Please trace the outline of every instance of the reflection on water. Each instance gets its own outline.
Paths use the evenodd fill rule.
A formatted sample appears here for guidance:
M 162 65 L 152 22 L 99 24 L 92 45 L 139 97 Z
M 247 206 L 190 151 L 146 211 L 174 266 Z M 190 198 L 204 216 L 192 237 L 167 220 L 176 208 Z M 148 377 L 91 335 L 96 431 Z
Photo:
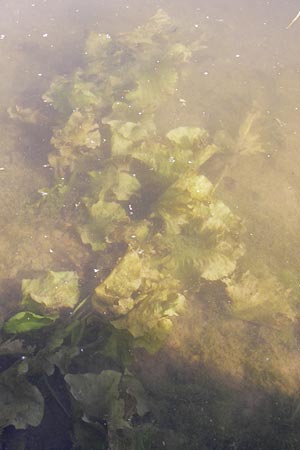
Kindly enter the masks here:
M 1 449 L 186 449 L 205 450 L 219 449 L 298 449 L 300 445 L 299 424 L 299 225 L 300 170 L 298 145 L 300 102 L 298 45 L 300 20 L 287 27 L 299 10 L 295 2 L 256 2 L 190 1 L 183 7 L 176 2 L 97 1 L 12 0 L 3 4 L 0 20 L 1 74 L 0 145 L 0 284 L 1 338 L 0 349 Z

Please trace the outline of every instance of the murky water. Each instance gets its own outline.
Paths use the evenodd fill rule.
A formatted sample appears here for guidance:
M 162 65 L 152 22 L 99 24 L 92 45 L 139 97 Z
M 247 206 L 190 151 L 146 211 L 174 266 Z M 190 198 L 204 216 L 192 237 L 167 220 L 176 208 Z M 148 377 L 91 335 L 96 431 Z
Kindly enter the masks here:
M 178 1 L 10 0 L 2 3 L 0 18 L 1 83 L 0 88 L 0 313 L 1 332 L 0 355 L 1 449 L 90 450 L 152 450 L 156 449 L 225 450 L 288 450 L 300 448 L 299 268 L 300 126 L 300 62 L 299 53 L 300 19 L 292 22 L 300 9 L 296 1 L 187 1 L 184 5 Z

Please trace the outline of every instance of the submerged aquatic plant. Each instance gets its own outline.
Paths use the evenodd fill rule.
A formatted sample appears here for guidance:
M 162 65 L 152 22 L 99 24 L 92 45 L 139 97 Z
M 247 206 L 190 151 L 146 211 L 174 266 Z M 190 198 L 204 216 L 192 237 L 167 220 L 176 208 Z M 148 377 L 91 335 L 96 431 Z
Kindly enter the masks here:
M 42 419 L 44 404 L 40 391 L 28 379 L 46 380 L 46 386 L 66 415 L 73 418 L 72 440 L 74 449 L 97 449 L 151 450 L 153 442 L 161 442 L 161 431 L 154 424 L 142 383 L 128 370 L 134 349 L 140 347 L 153 354 L 163 345 L 174 325 L 187 310 L 190 296 L 196 294 L 201 286 L 222 282 L 232 300 L 231 314 L 256 321 L 256 313 L 248 309 L 248 300 L 257 305 L 265 304 L 266 292 L 274 286 L 273 279 L 264 281 L 263 286 L 248 272 L 236 274 L 239 259 L 246 253 L 243 238 L 245 227 L 241 219 L 216 197 L 216 186 L 202 173 L 204 164 L 221 153 L 250 155 L 264 152 L 260 134 L 252 128 L 259 119 L 257 112 L 251 111 L 240 128 L 236 140 L 222 131 L 212 139 L 207 131 L 200 126 L 181 126 L 160 134 L 157 122 L 157 112 L 162 109 L 166 100 L 175 93 L 185 65 L 199 45 L 183 41 L 166 13 L 160 9 L 148 23 L 128 33 L 113 36 L 92 32 L 86 40 L 84 64 L 69 76 L 56 76 L 42 99 L 53 107 L 55 118 L 48 161 L 55 173 L 53 184 L 39 205 L 59 215 L 69 202 L 76 205 L 69 209 L 70 228 L 87 248 L 93 261 L 100 261 L 103 269 L 94 289 L 90 287 L 86 298 L 87 283 L 73 270 L 57 272 L 51 268 L 33 279 L 23 279 L 21 310 L 6 321 L 2 329 L 3 345 L 10 343 L 11 335 L 24 340 L 29 352 L 28 359 L 19 358 L 20 345 L 11 351 L 16 357 L 15 365 L 2 373 L 0 379 L 0 394 L 5 405 L 0 415 L 0 428 L 10 424 L 18 428 L 39 425 Z M 64 382 L 64 390 L 69 393 L 70 405 L 64 406 L 47 379 L 58 371 Z M 40 115 L 25 108 L 9 115 L 33 124 Z M 270 300 L 277 311 L 282 288 L 276 283 L 278 288 Z M 16 378 L 18 400 L 10 386 Z M 33 350 L 31 345 L 36 335 L 39 342 Z M 77 191 L 74 184 L 79 178 L 81 183 Z M 24 408 L 27 403 L 28 417 L 24 418 Z M 29 402 L 24 391 L 31 393 Z M 83 289 L 85 299 L 80 302 Z

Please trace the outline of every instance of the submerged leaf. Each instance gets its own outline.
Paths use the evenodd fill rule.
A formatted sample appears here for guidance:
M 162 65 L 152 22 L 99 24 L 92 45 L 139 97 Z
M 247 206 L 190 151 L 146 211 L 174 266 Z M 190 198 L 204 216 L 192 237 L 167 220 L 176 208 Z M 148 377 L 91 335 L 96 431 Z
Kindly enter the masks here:
M 95 251 L 103 250 L 106 246 L 109 235 L 113 232 L 116 227 L 129 221 L 127 214 L 120 204 L 113 202 L 107 202 L 101 198 L 97 202 L 88 207 L 89 215 L 89 220 L 83 225 L 78 227 L 78 231 L 80 235 L 81 239 L 84 244 L 90 244 L 94 252 Z
M 52 166 L 57 168 L 59 164 L 62 168 L 69 167 L 73 168 L 74 163 L 82 156 L 92 153 L 101 145 L 101 137 L 98 125 L 92 115 L 88 114 L 83 115 L 80 111 L 74 111 L 65 125 L 62 129 L 59 128 L 54 130 L 54 134 L 51 140 L 52 145 L 59 151 L 59 157 L 50 154 L 49 161 Z
M 73 396 L 79 403 L 82 409 L 84 416 L 90 421 L 99 421 L 106 420 L 110 430 L 115 430 L 119 428 L 127 427 L 128 423 L 124 419 L 124 401 L 120 399 L 119 390 L 119 385 L 121 378 L 121 373 L 111 370 L 105 370 L 98 374 L 91 373 L 79 374 L 66 374 L 65 379 Z
M 207 144 L 208 136 L 207 131 L 201 128 L 197 127 L 178 127 L 178 128 L 171 130 L 167 133 L 167 138 L 172 142 L 182 148 L 187 148 L 192 149 L 195 145 L 203 147 Z
M 157 239 L 156 244 L 157 252 L 163 255 L 164 266 L 173 272 L 176 276 L 187 280 L 191 277 L 200 276 L 208 280 L 215 280 L 223 278 L 234 271 L 237 261 L 245 250 L 238 237 L 243 231 L 243 227 L 239 218 L 233 214 L 224 203 L 213 198 L 213 186 L 206 177 L 189 172 L 169 188 L 165 192 L 157 203 L 154 214 L 162 218 L 164 225 L 163 235 Z
M 121 38 L 124 43 L 134 48 L 139 45 L 152 45 L 157 37 L 162 38 L 165 34 L 167 37 L 173 26 L 172 21 L 166 12 L 162 9 L 158 9 L 155 15 L 151 17 L 149 21 L 145 25 L 139 26 L 134 30 L 130 32 L 123 34 Z
M 74 272 L 56 272 L 50 271 L 41 277 L 36 279 L 24 279 L 22 282 L 23 303 L 32 300 L 41 306 L 47 309 L 58 311 L 63 308 L 74 308 L 79 299 L 78 275 Z
M 34 330 L 40 329 L 50 325 L 57 319 L 58 315 L 47 316 L 43 316 L 35 314 L 29 311 L 23 311 L 25 312 L 20 312 L 13 316 L 5 322 L 4 327 L 3 325 L 3 330 L 8 333 L 15 334 L 27 332 Z
M 112 323 L 116 328 L 129 331 L 134 338 L 139 338 L 139 343 L 150 351 L 157 350 L 166 337 L 172 327 L 171 318 L 182 313 L 185 302 L 184 296 L 179 292 L 180 286 L 178 282 L 167 275 L 159 272 L 155 267 L 155 260 L 146 255 L 142 256 L 131 249 L 123 258 L 107 278 L 96 288 L 92 306 L 103 314 L 109 314 L 116 318 Z
M 266 321 L 274 319 L 278 315 L 284 315 L 293 320 L 296 313 L 293 308 L 293 300 L 290 290 L 285 288 L 273 274 L 266 268 L 261 274 L 255 275 L 249 271 L 245 272 L 240 276 L 234 276 L 225 280 L 227 292 L 231 299 L 231 306 L 233 313 L 242 319 L 247 320 Z
M 1 406 L 0 413 L 0 429 L 12 424 L 17 429 L 24 429 L 30 426 L 38 426 L 42 420 L 44 412 L 44 400 L 40 392 L 37 388 L 27 381 L 25 377 L 7 371 L 0 374 L 0 402 Z
M 136 82 L 137 83 L 137 87 L 126 95 L 126 100 L 137 109 L 151 111 L 155 111 L 168 96 L 174 94 L 178 79 L 178 74 L 176 70 L 171 67 L 161 65 L 156 68 L 153 67 L 150 72 L 143 73 L 139 76 Z

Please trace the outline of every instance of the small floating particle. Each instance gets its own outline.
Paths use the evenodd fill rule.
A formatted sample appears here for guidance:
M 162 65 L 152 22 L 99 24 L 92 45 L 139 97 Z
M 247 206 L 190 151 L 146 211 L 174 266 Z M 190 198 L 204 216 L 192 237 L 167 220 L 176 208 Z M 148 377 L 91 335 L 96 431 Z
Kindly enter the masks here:
M 42 77 L 44 75 L 42 73 L 38 73 L 37 76 Z
M 6 169 L 4 167 L 0 167 L 0 171 L 4 171 Z
M 1 34 L 0 36 L 0 40 L 2 40 L 6 38 L 6 35 L 5 34 Z
M 44 38 L 48 37 L 48 33 L 45 33 L 41 36 Z
M 54 253 L 53 249 L 50 248 L 49 251 L 50 253 Z

